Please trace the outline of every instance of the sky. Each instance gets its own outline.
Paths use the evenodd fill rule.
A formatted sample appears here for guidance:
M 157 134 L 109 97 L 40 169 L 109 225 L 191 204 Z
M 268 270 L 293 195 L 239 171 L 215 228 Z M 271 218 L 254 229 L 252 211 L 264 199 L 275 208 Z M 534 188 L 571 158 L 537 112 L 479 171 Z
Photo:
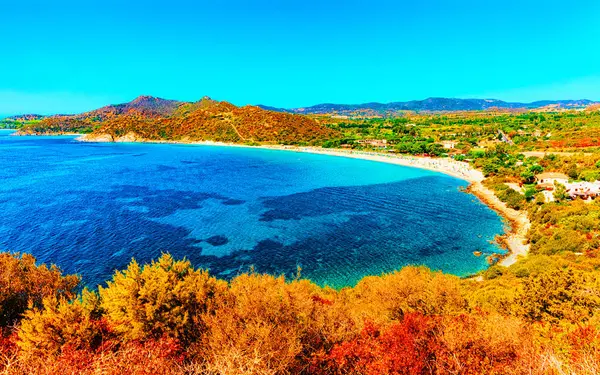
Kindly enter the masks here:
M 280 107 L 300 107 L 323 103 L 353 103 L 401 101 L 434 97 L 491 98 L 511 101 L 531 101 L 545 99 L 600 99 L 600 0 L 467 0 L 357 1 L 351 0 L 263 1 L 180 0 L 160 1 L 52 1 L 0 0 L 0 115 L 28 113 L 78 113 L 105 105 L 130 101 L 140 95 L 151 95 L 169 99 L 195 101 L 206 95 L 218 100 L 227 100 L 237 105 L 262 104 Z

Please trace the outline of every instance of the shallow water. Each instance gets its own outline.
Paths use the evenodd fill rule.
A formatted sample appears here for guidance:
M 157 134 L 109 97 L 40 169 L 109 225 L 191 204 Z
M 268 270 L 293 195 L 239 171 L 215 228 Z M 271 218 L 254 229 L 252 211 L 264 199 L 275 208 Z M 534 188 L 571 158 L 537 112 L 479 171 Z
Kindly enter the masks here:
M 187 257 L 197 266 L 209 268 L 212 274 L 228 279 L 253 265 L 256 271 L 294 276 L 299 265 L 303 276 L 318 283 L 338 287 L 355 284 L 363 276 L 388 272 L 409 264 L 421 264 L 461 276 L 476 272 L 488 266 L 484 255 L 503 251 L 490 242 L 503 231 L 502 219 L 473 196 L 459 191 L 466 181 L 429 171 L 355 159 L 280 151 L 229 147 L 155 144 L 93 144 L 76 142 L 73 137 L 11 137 L 7 131 L 0 132 L 0 249 L 33 253 L 40 261 L 55 263 L 69 273 L 80 273 L 85 284 L 93 287 L 109 278 L 113 271 L 125 267 L 133 257 L 143 264 L 167 251 L 178 257 Z M 474 250 L 484 251 L 482 257 L 474 257 Z

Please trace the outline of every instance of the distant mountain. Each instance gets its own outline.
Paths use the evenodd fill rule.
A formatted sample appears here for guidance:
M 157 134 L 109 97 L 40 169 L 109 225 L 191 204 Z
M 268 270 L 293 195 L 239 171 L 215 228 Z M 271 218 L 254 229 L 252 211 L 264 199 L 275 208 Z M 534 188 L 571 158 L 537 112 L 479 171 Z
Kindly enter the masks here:
M 258 104 L 257 107 L 258 107 L 265 110 L 277 112 L 293 112 L 293 109 L 288 109 L 275 107 L 264 105 Z
M 4 120 L 15 121 L 21 122 L 30 121 L 40 120 L 46 117 L 48 117 L 47 116 L 36 114 L 22 114 L 24 115 L 9 116 L 4 118 Z
M 102 118 L 106 118 L 118 115 L 124 115 L 128 114 L 135 115 L 141 115 L 151 117 L 155 117 L 168 116 L 172 115 L 179 106 L 185 102 L 170 100 L 149 96 L 139 96 L 130 102 L 116 105 L 109 105 L 87 113 L 85 115 L 92 116 L 96 115 Z
M 321 125 L 315 120 L 306 116 L 265 110 L 255 106 L 238 107 L 225 101 L 216 101 L 206 97 L 196 102 L 182 102 L 147 96 L 141 96 L 130 102 L 116 105 L 111 105 L 77 115 L 65 116 L 53 116 L 45 118 L 39 122 L 22 128 L 20 133 L 27 134 L 87 133 L 88 140 L 117 141 L 156 141 L 161 140 L 184 141 L 197 141 L 204 140 L 230 142 L 315 143 L 336 136 L 338 132 Z
M 551 105 L 555 105 L 561 108 L 567 108 L 584 107 L 596 103 L 590 100 L 552 100 L 538 101 L 530 103 L 509 102 L 493 99 L 468 99 L 446 98 L 429 98 L 422 100 L 415 100 L 403 102 L 379 103 L 375 102 L 360 104 L 334 104 L 330 103 L 318 104 L 313 106 L 300 108 L 292 108 L 288 109 L 263 106 L 259 107 L 275 111 L 308 114 L 349 113 L 360 111 L 372 111 L 378 113 L 383 113 L 408 110 L 413 111 L 429 111 L 433 112 L 448 111 L 459 111 L 482 110 L 493 108 L 515 109 L 519 108 L 528 109 L 532 109 Z

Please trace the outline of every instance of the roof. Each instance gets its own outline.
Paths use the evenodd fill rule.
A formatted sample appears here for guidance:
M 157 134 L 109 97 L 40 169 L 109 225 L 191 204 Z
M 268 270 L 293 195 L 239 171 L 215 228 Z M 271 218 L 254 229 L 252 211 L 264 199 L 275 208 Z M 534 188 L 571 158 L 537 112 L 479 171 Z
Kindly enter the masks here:
M 538 180 L 545 179 L 567 179 L 568 181 L 569 177 L 568 176 L 562 173 L 550 172 L 545 172 L 547 173 L 543 173 L 536 175 L 536 177 Z

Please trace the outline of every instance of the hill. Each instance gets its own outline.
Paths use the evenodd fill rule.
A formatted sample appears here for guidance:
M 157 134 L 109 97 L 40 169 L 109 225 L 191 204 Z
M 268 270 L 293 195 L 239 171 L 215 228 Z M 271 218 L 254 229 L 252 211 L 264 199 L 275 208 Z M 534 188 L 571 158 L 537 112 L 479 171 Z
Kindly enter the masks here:
M 155 117 L 168 116 L 172 115 L 175 111 L 183 102 L 174 100 L 170 100 L 149 96 L 139 96 L 130 102 L 116 105 L 109 105 L 87 113 L 86 116 L 98 116 L 102 119 L 120 115 L 137 115 L 149 117 Z
M 46 117 L 47 116 L 36 114 L 24 114 L 22 115 L 10 116 L 3 119 L 4 120 L 12 121 L 21 122 L 33 121 L 40 120 Z
M 32 124 L 33 123 L 38 122 L 46 116 L 35 114 L 25 114 L 23 115 L 11 116 L 3 118 L 0 118 L 0 129 L 18 129 L 28 124 Z
M 242 143 L 249 142 L 284 143 L 311 143 L 321 141 L 336 136 L 337 132 L 321 125 L 315 120 L 302 115 L 270 111 L 254 106 L 239 107 L 224 101 L 216 101 L 206 97 L 196 102 L 182 102 L 146 96 L 141 96 L 128 103 L 106 106 L 96 110 L 72 116 L 54 116 L 46 118 L 39 122 L 23 128 L 20 133 L 29 134 L 75 133 L 90 133 L 85 138 L 95 141 L 151 141 L 156 140 L 183 141 L 213 141 Z
M 584 107 L 596 103 L 589 100 L 550 100 L 538 101 L 530 103 L 509 102 L 493 99 L 469 99 L 447 98 L 428 98 L 423 100 L 416 100 L 401 102 L 379 103 L 375 102 L 359 104 L 340 104 L 324 103 L 308 107 L 287 109 L 262 106 L 260 107 L 271 110 L 294 113 L 311 114 L 325 114 L 329 113 L 350 114 L 359 111 L 372 111 L 379 114 L 393 113 L 400 111 L 427 111 L 431 112 L 450 111 L 461 111 L 484 110 L 495 108 L 512 109 L 532 109 L 552 105 L 556 105 L 560 108 L 577 108 Z

